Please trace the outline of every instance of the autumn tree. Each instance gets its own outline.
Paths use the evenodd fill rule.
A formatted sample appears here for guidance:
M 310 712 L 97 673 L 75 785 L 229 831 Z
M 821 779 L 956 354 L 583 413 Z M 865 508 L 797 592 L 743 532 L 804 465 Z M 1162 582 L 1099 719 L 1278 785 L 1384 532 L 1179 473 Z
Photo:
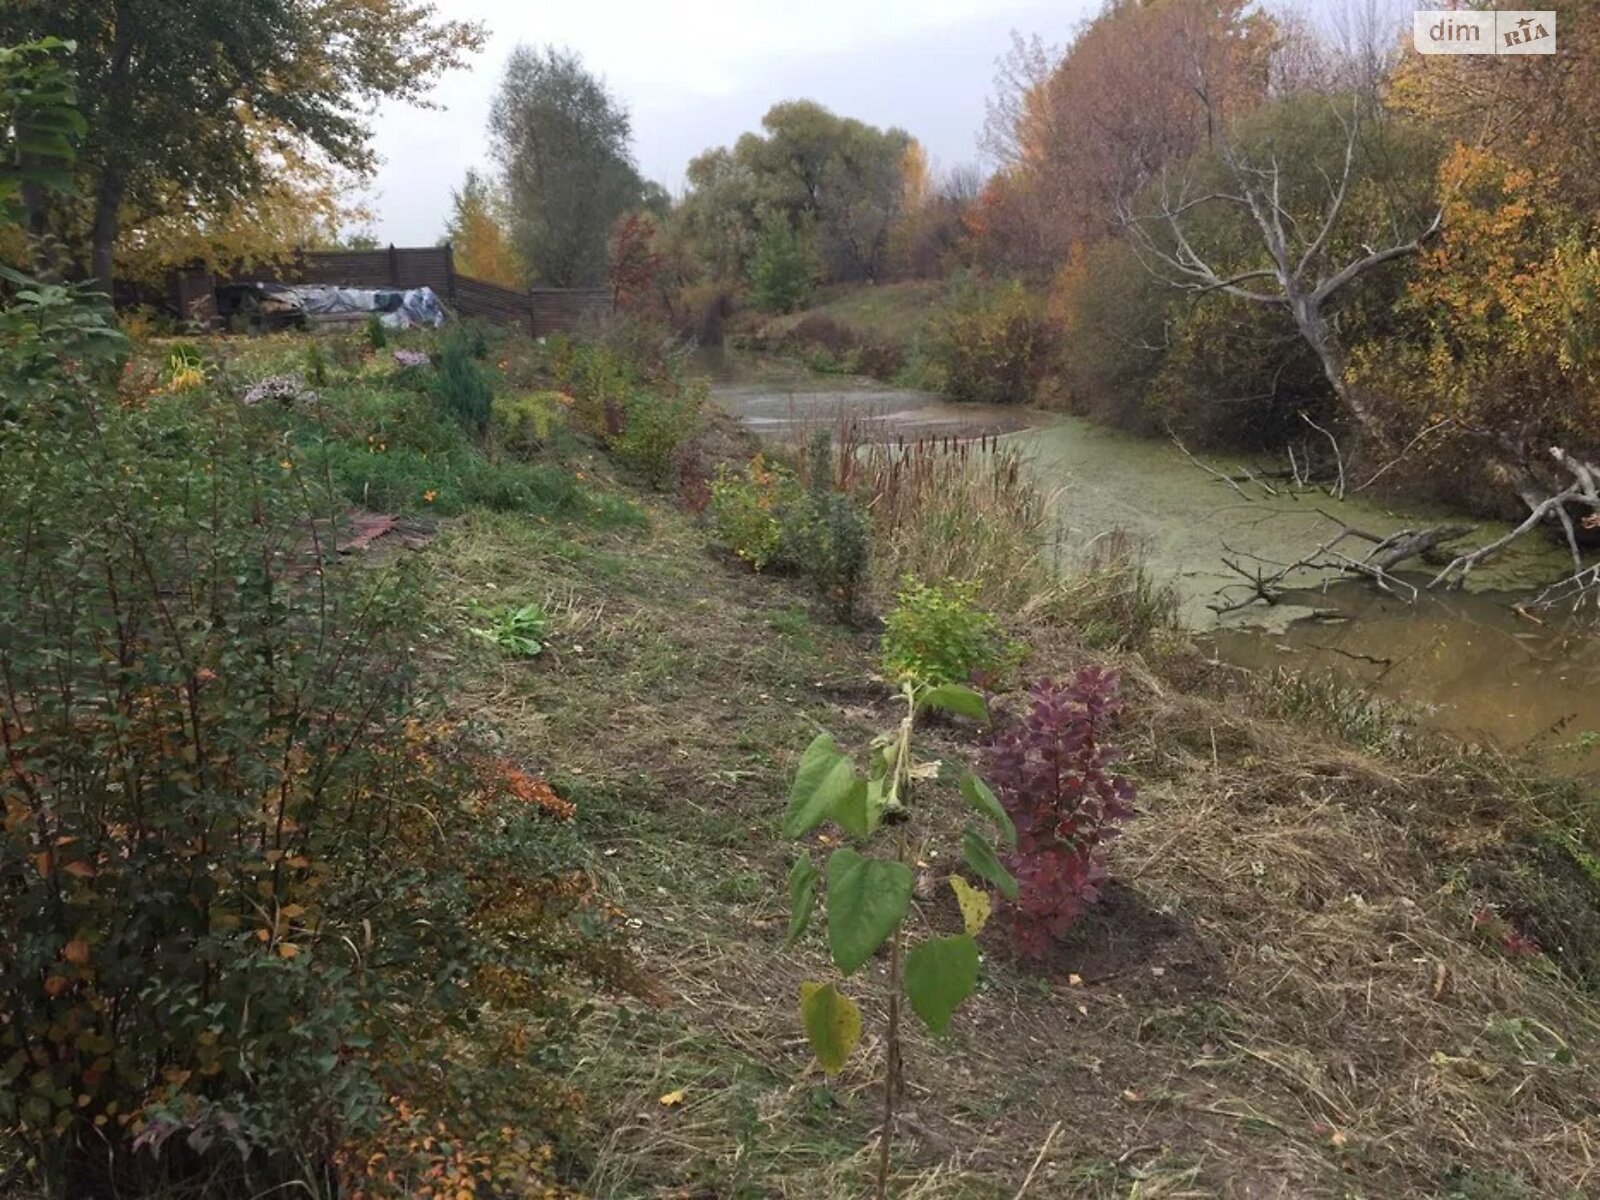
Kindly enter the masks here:
M 512 54 L 491 111 L 490 132 L 509 208 L 512 239 L 535 284 L 564 287 L 604 284 L 607 274 L 608 239 L 615 222 L 624 213 L 639 206 L 647 191 L 631 157 L 631 120 L 625 107 L 573 52 L 550 47 L 539 49 L 523 46 Z
M 453 248 L 456 268 L 461 274 L 509 288 L 519 289 L 526 286 L 526 271 L 513 246 L 504 216 L 504 202 L 491 181 L 475 170 L 469 170 L 461 187 L 452 191 L 451 214 L 446 229 L 446 239 Z
M 614 305 L 620 311 L 653 318 L 666 316 L 671 297 L 663 293 L 667 282 L 663 277 L 669 266 L 668 258 L 658 247 L 659 229 L 656 217 L 647 210 L 626 213 L 619 219 L 611 234 L 608 256 L 608 273 Z
M 89 127 L 78 161 L 78 203 L 34 197 L 28 222 L 36 233 L 51 232 L 107 291 L 113 286 L 115 249 L 124 229 L 169 212 L 176 193 L 192 211 L 221 212 L 245 201 L 266 182 L 284 156 L 317 153 L 339 168 L 359 171 L 372 165 L 367 115 L 377 99 L 422 102 L 433 81 L 481 42 L 481 30 L 465 22 L 442 20 L 424 0 L 267 0 L 243 5 L 232 0 L 12 0 L 0 10 L 0 44 L 54 36 L 72 40 L 78 100 Z M 262 153 L 263 130 L 271 143 Z
M 1001 167 L 977 214 L 976 230 L 987 239 L 991 259 L 1024 270 L 1052 270 L 1066 262 L 1072 247 L 1112 235 L 1119 223 L 1119 202 L 1143 180 L 1211 143 L 1222 125 L 1257 106 L 1266 95 L 1275 25 L 1247 0 L 1151 0 L 1110 0 L 1052 66 L 1050 47 L 1018 38 L 1001 66 L 984 145 Z

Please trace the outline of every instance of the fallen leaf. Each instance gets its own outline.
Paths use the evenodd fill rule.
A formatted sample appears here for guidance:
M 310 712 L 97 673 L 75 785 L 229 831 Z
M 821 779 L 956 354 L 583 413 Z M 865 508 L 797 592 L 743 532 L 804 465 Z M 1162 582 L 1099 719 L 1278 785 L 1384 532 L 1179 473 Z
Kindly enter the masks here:
M 674 1108 L 682 1105 L 685 1097 L 685 1092 L 682 1088 L 665 1093 L 659 1097 L 659 1104 L 665 1108 Z
M 1080 974 L 1074 973 L 1068 974 L 1068 983 L 1069 987 L 1079 987 L 1083 986 L 1083 980 Z
M 281 943 L 277 949 L 279 955 L 287 960 L 296 957 L 300 952 L 298 946 L 291 943 Z
M 63 949 L 63 956 L 67 962 L 77 965 L 87 964 L 90 958 L 90 947 L 88 942 L 80 937 L 67 942 Z

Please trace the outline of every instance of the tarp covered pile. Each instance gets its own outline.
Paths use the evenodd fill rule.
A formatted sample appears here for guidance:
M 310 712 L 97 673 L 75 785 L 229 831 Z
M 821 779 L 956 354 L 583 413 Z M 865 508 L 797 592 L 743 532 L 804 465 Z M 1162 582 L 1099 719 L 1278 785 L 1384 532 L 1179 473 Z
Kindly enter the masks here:
M 422 326 L 436 328 L 444 324 L 447 315 L 437 295 L 431 288 L 403 289 L 363 289 L 316 285 L 284 285 L 268 283 L 231 284 L 217 290 L 224 317 L 242 313 L 270 327 L 280 324 L 348 320 L 376 314 L 386 328 L 401 329 Z

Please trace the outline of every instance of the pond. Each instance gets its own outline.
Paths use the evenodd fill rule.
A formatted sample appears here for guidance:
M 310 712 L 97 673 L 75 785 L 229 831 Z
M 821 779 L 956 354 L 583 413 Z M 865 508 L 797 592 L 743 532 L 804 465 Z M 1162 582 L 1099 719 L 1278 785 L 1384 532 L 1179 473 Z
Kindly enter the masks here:
M 1245 597 L 1247 590 L 1219 591 L 1242 580 L 1222 564 L 1226 556 L 1249 568 L 1260 562 L 1284 564 L 1305 555 L 1344 523 L 1381 535 L 1449 520 L 1449 512 L 1393 509 L 1362 496 L 1340 502 L 1322 494 L 1245 499 L 1194 464 L 1173 444 L 1100 427 L 1078 418 L 1021 409 L 958 404 L 933 395 L 840 376 L 820 376 L 798 367 L 727 357 L 708 362 L 713 397 L 760 434 L 788 438 L 846 415 L 860 418 L 871 436 L 886 440 L 998 434 L 1024 448 L 1054 499 L 1060 541 L 1067 556 L 1109 530 L 1124 530 L 1141 544 L 1151 571 L 1177 588 L 1183 622 L 1223 658 L 1247 667 L 1337 672 L 1374 695 L 1406 702 L 1423 723 L 1510 750 L 1527 750 L 1568 771 L 1600 770 L 1600 749 L 1587 748 L 1586 732 L 1600 729 L 1600 642 L 1578 623 L 1552 613 L 1530 619 L 1512 606 L 1528 590 L 1560 576 L 1565 560 L 1558 548 L 1528 538 L 1474 575 L 1472 591 L 1424 591 L 1417 603 L 1406 603 L 1358 582 L 1339 580 L 1220 617 L 1213 607 Z M 1238 459 L 1210 463 L 1232 475 Z

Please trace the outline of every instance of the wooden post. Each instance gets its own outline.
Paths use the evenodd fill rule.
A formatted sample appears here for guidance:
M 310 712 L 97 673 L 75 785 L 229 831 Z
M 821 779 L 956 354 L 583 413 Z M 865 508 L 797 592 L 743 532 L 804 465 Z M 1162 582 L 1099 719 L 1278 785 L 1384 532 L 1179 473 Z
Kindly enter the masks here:
M 444 245 L 446 268 L 447 290 L 447 297 L 451 304 L 455 304 L 457 297 L 456 273 L 453 250 L 453 244 L 448 242 Z
M 389 266 L 390 286 L 398 289 L 401 285 L 399 263 L 399 254 L 395 245 L 391 243 L 389 250 Z

